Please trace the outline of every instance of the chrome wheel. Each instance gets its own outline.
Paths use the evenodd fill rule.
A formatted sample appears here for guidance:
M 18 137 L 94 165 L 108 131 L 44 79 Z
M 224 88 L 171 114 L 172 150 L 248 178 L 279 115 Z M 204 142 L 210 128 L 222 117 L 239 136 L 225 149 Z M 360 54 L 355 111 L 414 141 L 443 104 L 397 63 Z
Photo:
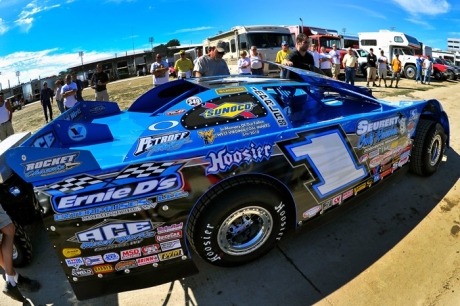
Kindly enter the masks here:
M 432 166 L 436 165 L 441 157 L 442 143 L 442 139 L 440 135 L 436 135 L 432 142 L 431 146 L 429 149 L 431 158 L 430 159 L 430 165 Z

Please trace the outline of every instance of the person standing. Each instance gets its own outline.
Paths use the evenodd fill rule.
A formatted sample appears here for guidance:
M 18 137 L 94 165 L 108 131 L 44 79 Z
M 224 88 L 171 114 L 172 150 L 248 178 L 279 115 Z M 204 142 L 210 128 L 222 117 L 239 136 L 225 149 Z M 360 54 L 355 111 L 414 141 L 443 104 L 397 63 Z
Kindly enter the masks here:
M 354 80 L 356 71 L 358 68 L 358 63 L 356 58 L 354 55 L 351 47 L 350 47 L 348 48 L 347 49 L 347 53 L 344 57 L 342 63 L 345 70 L 345 82 L 354 85 Z
M 59 109 L 61 114 L 64 112 L 65 112 L 65 110 L 64 106 L 61 92 L 62 88 L 61 82 L 60 80 L 56 80 L 55 85 L 55 98 L 58 108 Z
M 110 82 L 108 76 L 105 72 L 102 71 L 102 66 L 101 64 L 97 64 L 96 68 L 97 72 L 93 74 L 91 81 L 91 87 L 96 90 L 95 91 L 95 97 L 96 101 L 109 101 L 109 96 L 108 94 L 106 85 Z
M 415 83 L 418 84 L 418 79 L 423 84 L 422 74 L 422 70 L 423 60 L 420 55 L 417 55 L 416 62 L 416 74 Z
M 326 76 L 332 78 L 332 70 L 331 72 L 332 66 L 332 58 L 330 54 L 326 52 L 326 48 L 323 46 L 322 48 L 321 46 L 321 51 L 319 60 L 320 62 L 320 68 Z
M 387 68 L 388 60 L 386 56 L 384 54 L 384 50 L 381 50 L 380 52 L 380 56 L 378 59 L 378 70 L 379 82 L 378 87 L 382 86 L 381 85 L 381 81 L 383 78 L 385 87 L 387 87 L 386 79 L 387 77 Z
M 262 54 L 257 51 L 257 47 L 252 45 L 249 57 L 251 65 L 251 71 L 252 75 L 261 75 L 261 77 L 264 73 L 264 63 L 260 61 L 264 59 L 263 58 Z
M 373 52 L 373 48 L 370 48 L 369 51 L 370 51 L 368 55 L 367 56 L 367 87 L 369 87 L 369 83 L 372 78 L 373 86 L 375 87 L 377 86 L 375 82 L 376 76 L 376 72 L 377 58 L 375 54 Z
M 424 60 L 424 68 L 426 69 L 425 72 L 424 80 L 424 84 L 426 84 L 430 85 L 431 75 L 433 67 L 433 61 L 431 57 L 431 56 L 428 55 L 426 60 Z
M 240 58 L 237 63 L 238 67 L 239 74 L 242 75 L 251 75 L 250 62 L 249 57 L 248 59 L 246 51 L 242 50 L 241 52 L 240 50 Z
M 320 57 L 316 47 L 316 44 L 313 43 L 309 51 L 312 56 L 313 56 L 314 62 L 315 67 L 319 69 L 320 67 L 320 63 L 319 59 Z
M 168 63 L 162 60 L 162 56 L 160 54 L 156 54 L 156 61 L 151 65 L 151 69 L 150 72 L 153 76 L 153 85 L 156 86 L 166 83 L 169 81 L 169 72 Z
M 195 48 L 196 56 L 196 57 L 193 62 L 193 65 L 195 65 L 200 57 L 203 55 L 202 52 L 202 47 L 197 47 Z
M 195 65 L 193 70 L 196 77 L 216 76 L 221 75 L 229 75 L 230 73 L 226 61 L 222 59 L 225 53 L 225 50 L 222 45 L 218 42 L 217 46 L 211 46 L 208 50 L 208 54 L 201 56 Z
M 333 44 L 332 49 L 329 53 L 329 54 L 332 58 L 332 67 L 331 71 L 334 79 L 338 80 L 338 77 L 340 73 L 340 52 L 337 48 L 336 44 Z
M 79 101 L 83 101 L 82 93 L 83 87 L 83 83 L 79 78 L 78 80 L 76 72 L 73 72 L 72 75 L 72 81 L 77 84 L 76 100 Z
M 395 58 L 393 59 L 391 64 L 392 68 L 392 77 L 391 82 L 389 86 L 391 88 L 394 80 L 396 79 L 395 89 L 396 88 L 398 88 L 398 83 L 400 79 L 400 73 L 402 65 L 400 60 L 399 59 L 399 55 L 397 52 L 395 55 Z
M 275 60 L 276 63 L 282 64 L 283 60 L 289 55 L 291 51 L 287 42 L 285 41 L 283 41 L 281 45 L 281 50 L 277 52 L 277 54 Z M 287 72 L 288 71 L 282 68 L 283 67 L 279 67 L 280 69 L 280 78 L 286 78 Z
M 76 84 L 71 81 L 71 75 L 66 75 L 65 81 L 66 85 L 62 86 L 61 92 L 61 96 L 64 100 L 64 104 L 65 110 L 67 110 L 73 107 L 77 102 L 75 96 L 77 89 L 77 88 Z
M 296 38 L 296 50 L 292 51 L 284 60 L 282 64 L 305 70 L 309 70 L 314 71 L 314 60 L 312 55 L 308 52 L 309 42 L 309 38 L 303 33 L 299 33 Z M 288 71 L 288 78 L 293 79 L 302 79 L 295 73 Z
M 180 58 L 175 62 L 174 68 L 177 74 L 179 79 L 184 78 L 190 78 L 194 67 L 192 62 L 188 57 L 187 59 L 186 54 L 184 50 L 180 50 L 179 54 Z
M 13 111 L 11 105 L 11 104 L 6 101 L 5 100 L 2 92 L 0 92 L 0 141 L 2 141 L 8 137 L 9 136 L 14 134 L 14 131 L 12 123 L 12 117 Z
M 48 123 L 48 119 L 47 108 L 49 111 L 50 121 L 54 120 L 53 119 L 53 116 L 51 103 L 53 102 L 53 91 L 49 88 L 48 87 L 47 82 L 43 82 L 43 88 L 41 91 L 40 99 L 43 110 L 46 123 Z

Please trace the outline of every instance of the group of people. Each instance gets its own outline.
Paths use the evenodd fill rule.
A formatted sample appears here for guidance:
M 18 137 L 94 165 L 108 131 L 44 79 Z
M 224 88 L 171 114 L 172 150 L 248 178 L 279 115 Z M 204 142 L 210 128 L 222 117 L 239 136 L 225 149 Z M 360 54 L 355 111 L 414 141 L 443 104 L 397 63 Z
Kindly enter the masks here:
M 72 107 L 78 102 L 83 100 L 82 93 L 84 86 L 82 81 L 77 78 L 76 72 L 74 72 L 65 76 L 64 84 L 61 84 L 61 80 L 56 80 L 54 92 L 48 86 L 47 82 L 43 82 L 43 89 L 41 90 L 40 99 L 46 123 L 50 120 L 53 120 L 53 114 L 52 105 L 54 98 L 61 114 Z M 95 91 L 95 101 L 108 101 L 109 97 L 106 86 L 109 82 L 109 78 L 107 74 L 102 71 L 102 64 L 97 64 L 96 69 L 96 73 L 93 74 L 91 81 L 91 86 Z

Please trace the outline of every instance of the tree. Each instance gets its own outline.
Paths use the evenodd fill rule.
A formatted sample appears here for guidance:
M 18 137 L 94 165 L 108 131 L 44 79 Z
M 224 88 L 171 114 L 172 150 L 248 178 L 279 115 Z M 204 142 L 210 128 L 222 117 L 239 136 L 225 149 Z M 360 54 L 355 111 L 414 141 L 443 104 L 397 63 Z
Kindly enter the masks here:
M 177 39 L 173 39 L 169 41 L 166 45 L 167 47 L 180 46 L 180 41 Z

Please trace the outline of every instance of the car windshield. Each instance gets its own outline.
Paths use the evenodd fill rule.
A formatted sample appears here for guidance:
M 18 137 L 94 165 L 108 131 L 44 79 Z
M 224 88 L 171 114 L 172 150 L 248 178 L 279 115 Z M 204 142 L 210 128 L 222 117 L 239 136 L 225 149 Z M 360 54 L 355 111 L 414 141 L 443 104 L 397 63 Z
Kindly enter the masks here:
M 360 57 L 368 57 L 366 56 L 370 53 L 368 51 L 361 49 L 357 49 L 356 51 Z
M 280 48 L 283 41 L 288 42 L 289 46 L 293 47 L 294 45 L 291 34 L 273 33 L 251 33 L 247 34 L 248 46 L 255 46 L 258 48 Z

